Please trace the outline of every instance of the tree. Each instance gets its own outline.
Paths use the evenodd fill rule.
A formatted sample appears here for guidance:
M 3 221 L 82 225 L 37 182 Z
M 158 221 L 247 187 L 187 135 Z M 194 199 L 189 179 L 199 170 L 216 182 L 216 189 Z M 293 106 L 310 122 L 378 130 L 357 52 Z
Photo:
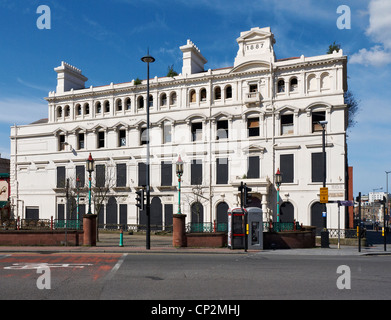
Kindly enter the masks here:
M 340 48 L 341 50 L 341 46 L 340 44 L 336 44 L 335 40 L 333 44 L 329 45 L 329 50 L 328 48 L 327 54 L 332 54 L 334 51 L 339 52 Z
M 166 76 L 169 77 L 179 76 L 178 75 L 178 73 L 174 70 L 173 66 L 174 68 L 174 65 L 172 65 L 168 67 L 168 71 Z
M 347 106 L 348 110 L 348 120 L 347 127 L 348 129 L 354 127 L 357 122 L 356 122 L 355 118 L 359 111 L 359 101 L 356 100 L 353 94 L 350 90 L 349 90 L 344 93 L 344 101 Z

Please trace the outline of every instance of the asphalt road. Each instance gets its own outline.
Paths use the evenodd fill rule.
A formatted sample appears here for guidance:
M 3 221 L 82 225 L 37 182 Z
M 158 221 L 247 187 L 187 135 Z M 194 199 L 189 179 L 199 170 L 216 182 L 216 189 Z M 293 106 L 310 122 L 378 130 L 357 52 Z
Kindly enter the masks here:
M 157 253 L 119 254 L 87 254 L 81 253 L 31 254 L 0 254 L 0 299 L 24 300 L 35 299 L 78 300 L 82 299 L 105 300 L 111 299 L 138 300 L 242 300 L 339 299 L 391 299 L 391 275 L 389 271 L 391 256 L 302 256 L 254 253 L 241 255 L 223 254 L 163 254 Z M 350 283 L 350 289 L 339 289 L 337 284 L 343 275 L 345 286 Z M 337 271 L 339 266 L 346 266 L 343 273 Z M 39 288 L 49 284 L 50 288 Z

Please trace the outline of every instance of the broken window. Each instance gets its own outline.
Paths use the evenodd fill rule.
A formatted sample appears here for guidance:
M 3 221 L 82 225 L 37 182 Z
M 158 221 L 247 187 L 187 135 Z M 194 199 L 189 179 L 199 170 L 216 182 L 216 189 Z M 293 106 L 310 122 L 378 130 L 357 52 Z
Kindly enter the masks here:
M 290 92 L 294 92 L 298 90 L 298 82 L 297 78 L 292 78 L 290 81 Z
M 319 111 L 317 112 L 313 112 L 312 115 L 312 132 L 316 132 L 321 131 L 323 130 L 322 125 L 318 122 L 323 121 L 327 120 L 326 119 L 325 111 Z
M 284 114 L 286 115 L 281 115 L 281 135 L 292 134 L 294 133 L 293 120 L 293 114 Z
M 228 120 L 219 120 L 221 121 L 217 121 L 217 131 L 216 140 L 223 139 L 227 139 L 228 137 Z
M 259 128 L 259 118 L 250 118 L 248 119 L 247 119 L 248 137 L 259 136 L 260 131 Z
M 278 93 L 282 93 L 285 92 L 285 81 L 282 79 L 278 81 L 278 86 L 277 91 Z
M 192 135 L 192 141 L 201 141 L 202 139 L 202 122 L 197 122 L 199 123 L 192 123 L 191 127 Z

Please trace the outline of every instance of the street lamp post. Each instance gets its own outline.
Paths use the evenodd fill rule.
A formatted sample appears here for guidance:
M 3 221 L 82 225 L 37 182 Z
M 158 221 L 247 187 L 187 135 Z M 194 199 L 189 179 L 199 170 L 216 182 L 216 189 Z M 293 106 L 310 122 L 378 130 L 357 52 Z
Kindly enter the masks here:
M 322 142 L 323 162 L 323 188 L 327 187 L 326 186 L 326 153 L 325 148 L 326 144 L 325 137 L 326 126 L 328 122 L 329 121 L 319 121 L 319 123 L 322 127 Z M 321 233 L 321 247 L 324 248 L 328 248 L 329 246 L 329 234 L 327 230 L 327 206 L 325 202 L 324 204 L 323 219 L 323 225 L 324 229 Z
M 280 222 L 280 197 L 279 195 L 280 187 L 282 180 L 282 175 L 279 170 L 279 167 L 275 175 L 275 181 L 277 188 L 277 222 Z
M 147 113 L 147 147 L 146 170 L 146 210 L 147 220 L 146 249 L 149 250 L 150 248 L 150 133 L 149 131 L 150 127 L 149 96 L 149 64 L 154 62 L 156 59 L 149 55 L 149 51 L 148 54 L 140 59 L 147 64 L 147 101 L 146 105 Z
M 91 152 L 87 161 L 87 170 L 89 174 L 89 199 L 88 214 L 92 214 L 91 207 L 91 187 L 92 183 L 91 178 L 92 173 L 94 170 L 94 160 L 92 157 Z
M 183 162 L 180 156 L 179 156 L 177 161 L 176 164 L 176 172 L 178 179 L 178 214 L 181 214 L 181 177 L 183 174 Z
M 80 199 L 79 192 L 80 184 L 80 180 L 79 176 L 77 176 L 76 181 L 77 198 L 77 212 L 76 219 L 77 217 L 76 224 L 77 229 L 79 229 L 79 213 Z

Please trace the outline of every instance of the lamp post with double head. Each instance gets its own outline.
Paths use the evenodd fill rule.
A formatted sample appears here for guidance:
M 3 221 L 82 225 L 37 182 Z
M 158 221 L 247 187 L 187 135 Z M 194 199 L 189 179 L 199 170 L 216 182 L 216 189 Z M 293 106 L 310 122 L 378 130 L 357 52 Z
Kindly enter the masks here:
M 145 56 L 140 59 L 147 64 L 147 101 L 146 105 L 147 105 L 146 109 L 147 117 L 147 138 L 146 136 L 147 141 L 146 145 L 147 149 L 146 166 L 146 210 L 147 220 L 146 249 L 149 250 L 150 248 L 150 118 L 150 114 L 149 107 L 150 109 L 149 100 L 149 64 L 154 62 L 156 59 L 149 55 L 149 53 Z

